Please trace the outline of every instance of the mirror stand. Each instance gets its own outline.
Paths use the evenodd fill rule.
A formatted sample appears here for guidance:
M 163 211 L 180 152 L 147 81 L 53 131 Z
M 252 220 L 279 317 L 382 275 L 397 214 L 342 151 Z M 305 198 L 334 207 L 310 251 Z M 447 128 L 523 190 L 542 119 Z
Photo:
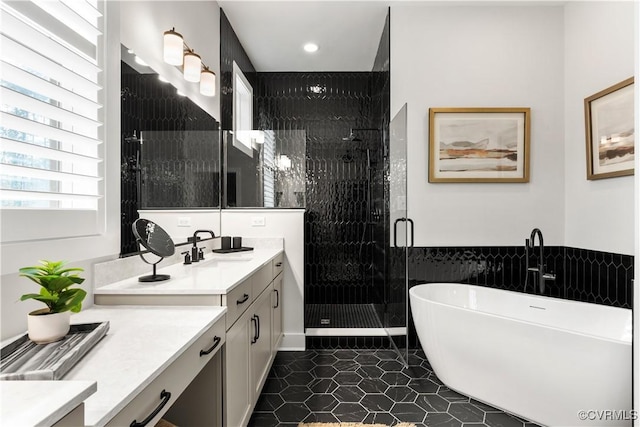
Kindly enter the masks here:
M 167 274 L 156 274 L 156 268 L 157 264 L 161 262 L 165 257 L 160 257 L 159 261 L 154 262 L 150 262 L 146 260 L 143 254 L 139 254 L 143 261 L 148 264 L 152 266 L 152 275 L 141 276 L 137 279 L 141 282 L 154 282 L 168 280 L 171 276 Z

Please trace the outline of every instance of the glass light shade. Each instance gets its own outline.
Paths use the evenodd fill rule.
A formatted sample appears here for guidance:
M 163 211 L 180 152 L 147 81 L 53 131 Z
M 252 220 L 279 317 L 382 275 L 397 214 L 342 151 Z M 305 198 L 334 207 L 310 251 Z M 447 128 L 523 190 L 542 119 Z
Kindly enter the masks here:
M 215 73 L 206 68 L 201 72 L 200 81 L 200 93 L 205 96 L 215 96 L 216 82 L 215 77 Z
M 184 59 L 183 72 L 185 80 L 192 82 L 200 82 L 202 64 L 200 56 L 196 54 L 192 51 L 191 51 L 184 54 Z
M 183 56 L 184 52 L 183 45 L 183 40 L 182 35 L 176 32 L 172 29 L 164 32 L 164 42 L 163 57 L 165 62 L 174 65 L 179 66 L 183 64 Z
M 304 50 L 309 53 L 313 53 L 317 51 L 318 51 L 319 47 L 317 44 L 313 43 L 308 43 L 303 46 Z

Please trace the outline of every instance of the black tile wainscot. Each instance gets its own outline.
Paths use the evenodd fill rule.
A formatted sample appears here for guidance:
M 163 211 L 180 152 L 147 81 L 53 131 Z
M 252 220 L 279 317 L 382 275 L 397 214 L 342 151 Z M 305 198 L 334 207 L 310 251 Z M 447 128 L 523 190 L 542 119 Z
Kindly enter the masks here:
M 421 283 L 455 282 L 489 287 L 519 292 L 523 292 L 526 270 L 524 246 L 506 246 L 502 247 L 414 247 L 409 250 L 409 267 L 410 287 Z M 547 283 L 546 296 L 624 308 L 632 308 L 632 286 L 634 256 L 567 247 L 551 246 L 545 248 L 545 263 L 547 270 L 556 274 L 556 281 Z M 415 348 L 419 347 L 412 319 L 409 323 L 409 332 L 410 347 Z M 529 278 L 527 293 L 534 293 L 535 280 L 532 274 Z M 401 256 L 400 252 L 394 252 L 393 257 Z

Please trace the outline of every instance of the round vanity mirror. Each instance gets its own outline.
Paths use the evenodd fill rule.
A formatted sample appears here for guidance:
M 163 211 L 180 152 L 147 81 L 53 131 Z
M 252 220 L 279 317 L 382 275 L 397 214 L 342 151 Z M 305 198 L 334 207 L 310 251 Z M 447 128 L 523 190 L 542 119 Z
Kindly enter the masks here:
M 140 255 L 144 262 L 153 266 L 153 275 L 139 277 L 139 281 L 144 282 L 152 282 L 166 280 L 171 276 L 164 274 L 156 275 L 156 265 L 165 257 L 172 256 L 175 252 L 175 246 L 173 241 L 166 231 L 150 220 L 139 218 L 134 222 L 132 226 L 137 242 L 154 255 L 159 256 L 159 260 L 153 263 L 146 260 L 141 252 Z

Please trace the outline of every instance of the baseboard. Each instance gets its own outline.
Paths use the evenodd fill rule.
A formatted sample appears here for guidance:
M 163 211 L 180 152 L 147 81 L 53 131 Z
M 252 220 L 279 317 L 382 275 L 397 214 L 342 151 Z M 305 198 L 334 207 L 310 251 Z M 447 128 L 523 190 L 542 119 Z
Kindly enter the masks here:
M 278 351 L 303 351 L 306 349 L 305 342 L 305 333 L 285 333 L 281 341 Z

